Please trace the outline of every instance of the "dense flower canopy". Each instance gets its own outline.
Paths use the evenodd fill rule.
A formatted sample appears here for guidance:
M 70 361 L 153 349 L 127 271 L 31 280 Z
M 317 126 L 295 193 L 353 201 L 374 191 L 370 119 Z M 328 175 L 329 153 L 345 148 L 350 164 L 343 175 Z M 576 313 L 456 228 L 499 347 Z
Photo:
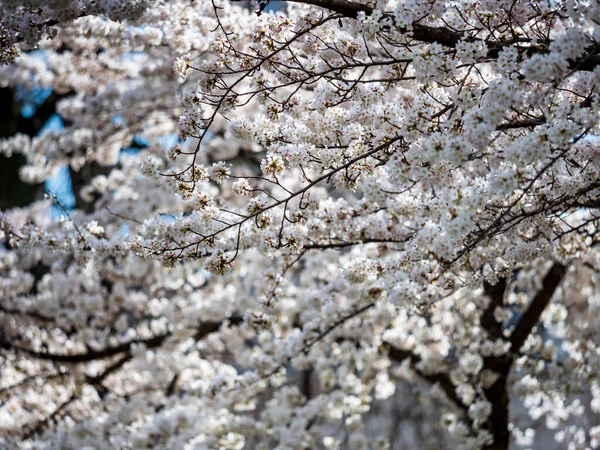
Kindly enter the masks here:
M 600 216 L 600 4 L 595 1 L 454 0 L 292 0 L 283 11 L 269 12 L 264 0 L 249 8 L 235 0 L 105 1 L 70 0 L 15 2 L 0 0 L 0 85 L 4 89 L 47 89 L 65 127 L 32 133 L 10 130 L 0 135 L 0 156 L 23 158 L 19 178 L 35 186 L 68 169 L 76 202 L 73 209 L 54 193 L 0 211 L 0 447 L 30 449 L 279 449 L 456 448 L 475 449 L 542 448 L 548 435 L 563 449 L 600 448 L 600 321 L 600 265 L 598 221 Z

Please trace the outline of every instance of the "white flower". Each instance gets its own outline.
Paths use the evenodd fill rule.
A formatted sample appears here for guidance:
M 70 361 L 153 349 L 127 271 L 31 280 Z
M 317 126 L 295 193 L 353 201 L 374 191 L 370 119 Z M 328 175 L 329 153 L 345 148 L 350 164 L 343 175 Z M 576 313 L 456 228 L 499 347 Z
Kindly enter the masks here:
M 220 162 L 213 163 L 212 167 L 210 170 L 210 175 L 213 180 L 220 184 L 224 183 L 228 179 L 231 172 L 231 166 L 222 161 L 218 161 Z
M 459 364 L 463 371 L 467 374 L 472 375 L 476 375 L 480 372 L 483 367 L 483 359 L 480 355 L 471 353 L 466 353 L 461 356 L 459 360 Z
M 174 72 L 181 76 L 183 79 L 187 78 L 189 67 L 190 69 L 190 55 L 188 54 L 177 58 L 173 66 Z
M 380 267 L 377 261 L 365 258 L 354 258 L 351 262 L 344 267 L 344 277 L 348 280 L 354 283 L 361 283 L 368 280 L 374 280 L 380 276 Z
M 252 188 L 246 179 L 240 179 L 233 184 L 232 188 L 234 193 L 241 196 L 248 196 L 252 195 L 253 190 Z
M 168 149 L 167 153 L 167 157 L 171 160 L 176 160 L 177 156 L 181 154 L 181 149 L 179 145 L 175 144 Z
M 482 424 L 486 422 L 492 411 L 492 405 L 487 401 L 483 400 L 479 400 L 469 406 L 468 413 L 469 417 L 473 420 L 475 427 L 478 427 Z
M 275 176 L 279 175 L 283 172 L 285 167 L 283 159 L 280 155 L 271 153 L 261 162 L 261 168 L 263 172 L 266 176 Z
M 461 400 L 465 405 L 470 405 L 474 400 L 476 396 L 476 392 L 472 385 L 466 383 L 459 385 L 456 389 L 456 393 Z
M 219 275 L 223 275 L 227 273 L 232 269 L 232 265 L 230 260 L 222 250 L 215 250 L 206 260 L 204 266 L 207 271 L 214 274 Z
M 141 165 L 141 173 L 148 177 L 157 177 L 159 172 L 159 167 L 160 161 L 155 157 L 150 156 L 143 161 Z

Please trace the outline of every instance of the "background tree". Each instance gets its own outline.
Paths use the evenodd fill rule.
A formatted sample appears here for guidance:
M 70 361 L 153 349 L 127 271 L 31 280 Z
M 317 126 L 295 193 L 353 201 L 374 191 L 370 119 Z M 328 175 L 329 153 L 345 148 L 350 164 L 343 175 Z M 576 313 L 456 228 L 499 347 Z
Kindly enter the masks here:
M 582 2 L 467 1 L 455 2 L 304 0 L 290 1 L 285 14 L 265 12 L 277 2 L 257 2 L 259 16 L 226 0 L 174 2 L 2 2 L 2 91 L 11 96 L 16 86 L 53 90 L 28 127 L 15 126 L 19 115 L 12 111 L 0 148 L 5 158 L 23 157 L 20 180 L 38 186 L 68 167 L 75 197 L 74 209 L 55 194 L 21 200 L 3 191 L 0 326 L 0 442 L 10 448 L 431 448 L 506 449 L 512 446 L 546 448 L 549 434 L 560 448 L 598 448 L 600 401 L 598 343 L 598 211 L 600 204 L 598 109 L 600 5 Z M 40 132 L 47 109 L 60 115 L 64 127 Z

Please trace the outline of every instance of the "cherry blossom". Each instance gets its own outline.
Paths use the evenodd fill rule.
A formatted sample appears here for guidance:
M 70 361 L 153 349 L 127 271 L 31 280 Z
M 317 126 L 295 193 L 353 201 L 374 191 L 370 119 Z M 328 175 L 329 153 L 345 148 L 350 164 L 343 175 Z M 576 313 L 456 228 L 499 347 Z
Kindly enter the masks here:
M 0 86 L 4 89 L 47 89 L 63 128 L 3 134 L 0 139 L 2 158 L 23 158 L 18 177 L 27 184 L 46 183 L 63 170 L 71 174 L 74 208 L 54 193 L 0 210 L 0 447 L 23 449 L 80 448 L 284 449 L 451 448 L 478 449 L 545 448 L 550 439 L 560 448 L 599 448 L 600 436 L 595 417 L 600 411 L 599 307 L 600 112 L 600 5 L 595 2 L 495 0 L 427 1 L 294 0 L 272 13 L 276 0 L 256 2 L 251 8 L 236 0 L 94 2 L 69 0 L 0 3 Z

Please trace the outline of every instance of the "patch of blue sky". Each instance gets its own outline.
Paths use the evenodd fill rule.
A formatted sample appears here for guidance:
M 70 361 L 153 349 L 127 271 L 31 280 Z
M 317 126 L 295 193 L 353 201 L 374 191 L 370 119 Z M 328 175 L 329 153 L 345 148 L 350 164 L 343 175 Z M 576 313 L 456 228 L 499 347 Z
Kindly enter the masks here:
M 123 124 L 123 119 L 122 115 L 115 115 L 111 117 L 111 122 L 116 125 L 119 125 Z
M 158 213 L 159 217 L 167 222 L 174 222 L 176 219 L 177 221 L 177 216 L 167 213 Z
M 120 227 L 118 231 L 116 233 L 115 237 L 121 237 L 125 238 L 129 236 L 130 228 L 130 227 L 127 223 L 123 223 Z
M 34 85 L 34 78 L 33 74 L 30 78 L 32 85 L 31 87 L 18 85 L 15 89 L 16 98 L 22 106 L 21 113 L 26 119 L 32 117 L 36 110 L 48 97 L 52 92 L 52 88 L 44 88 Z M 28 52 L 27 51 L 28 56 L 43 61 L 47 66 L 47 53 L 43 50 L 33 50 Z
M 276 12 L 276 11 L 284 9 L 286 6 L 286 2 L 283 2 L 279 1 L 277 2 L 273 2 L 269 3 L 265 9 L 266 12 Z
M 141 148 L 149 146 L 151 142 L 148 138 L 142 135 L 135 135 L 132 140 L 135 145 Z
M 60 167 L 57 174 L 45 182 L 45 187 L 46 191 L 54 194 L 60 203 L 68 210 L 72 210 L 75 205 L 75 198 L 72 187 L 72 183 L 68 167 Z M 64 213 L 59 205 L 53 205 L 51 211 L 52 217 L 57 218 L 65 214 Z
M 26 118 L 29 118 L 33 116 L 39 106 L 49 97 L 52 92 L 52 88 L 43 88 L 35 87 L 31 89 L 28 89 L 22 86 L 17 86 L 15 90 L 16 98 L 21 105 L 21 115 Z
M 72 187 L 72 183 L 68 167 L 66 166 L 59 169 L 56 175 L 45 181 L 45 190 L 53 193 L 64 207 L 68 210 L 74 209 L 75 203 L 75 198 Z M 64 128 L 64 124 L 61 118 L 58 114 L 53 114 L 40 130 L 40 134 L 49 131 L 59 131 Z M 57 218 L 64 214 L 59 205 L 53 205 L 51 212 L 52 217 Z
M 181 142 L 178 135 L 174 133 L 161 137 L 157 138 L 157 143 L 162 146 L 166 148 L 170 147 L 176 144 Z
M 40 135 L 46 132 L 59 131 L 64 128 L 64 123 L 61 117 L 57 114 L 53 114 L 46 122 L 43 126 L 39 132 Z
M 45 189 L 52 192 L 67 210 L 72 210 L 75 206 L 75 198 L 72 188 L 72 182 L 68 167 L 59 169 L 56 175 L 45 181 Z M 31 89 L 24 87 L 17 87 L 18 98 L 22 106 L 21 114 L 25 117 L 30 117 L 34 115 L 37 109 L 52 93 L 52 89 L 35 87 Z M 168 148 L 180 142 L 178 134 L 175 133 L 151 140 L 142 135 L 133 136 L 133 146 L 121 149 L 121 154 L 136 154 L 143 148 L 148 146 L 154 141 L 164 148 Z M 64 128 L 64 124 L 59 114 L 54 114 L 48 120 L 39 133 L 50 131 L 59 131 Z M 55 204 L 51 213 L 53 217 L 59 217 L 65 214 L 59 206 Z M 29 53 L 45 61 L 47 57 L 46 52 L 37 50 Z M 286 5 L 282 3 L 269 5 L 267 11 L 277 11 Z M 143 55 L 139 52 L 134 52 L 123 56 L 124 58 L 135 60 Z M 119 125 L 123 123 L 123 116 L 115 115 L 110 119 L 114 124 Z M 206 133 L 205 142 L 209 141 L 212 137 L 212 133 Z

